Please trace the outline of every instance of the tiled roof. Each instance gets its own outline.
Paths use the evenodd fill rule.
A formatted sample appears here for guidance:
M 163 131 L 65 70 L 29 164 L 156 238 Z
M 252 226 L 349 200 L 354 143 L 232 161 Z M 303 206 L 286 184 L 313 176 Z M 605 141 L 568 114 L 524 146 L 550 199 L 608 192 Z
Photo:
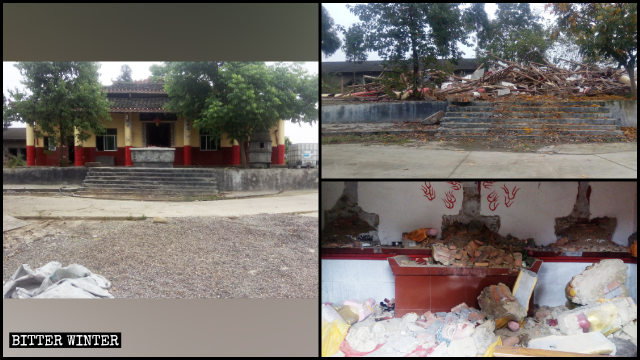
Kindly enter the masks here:
M 110 108 L 111 112 L 168 112 L 162 108 L 168 100 L 168 96 L 158 96 L 136 97 L 119 97 L 107 96 L 111 103 L 111 107 Z
M 3 129 L 3 140 L 25 140 L 26 138 L 26 128 L 5 128 L 7 129 Z
M 163 108 L 164 104 L 168 101 L 168 97 L 164 89 L 164 83 L 136 83 L 130 82 L 124 83 L 114 83 L 113 85 L 104 87 L 108 98 L 111 103 L 110 112 L 167 112 Z
M 133 93 L 156 94 L 166 94 L 164 87 L 164 83 L 161 82 L 157 83 L 145 83 L 122 82 L 116 83 L 110 86 L 105 86 L 104 88 L 107 93 Z
M 327 73 L 340 73 L 344 72 L 348 73 L 359 72 L 380 72 L 384 70 L 383 61 L 381 60 L 374 61 L 352 62 L 341 61 L 343 62 L 323 62 L 321 65 L 322 72 Z M 457 60 L 459 64 L 455 65 L 455 70 L 467 70 L 474 71 L 478 65 L 475 58 L 465 58 Z M 446 60 L 439 60 L 440 62 L 444 62 Z

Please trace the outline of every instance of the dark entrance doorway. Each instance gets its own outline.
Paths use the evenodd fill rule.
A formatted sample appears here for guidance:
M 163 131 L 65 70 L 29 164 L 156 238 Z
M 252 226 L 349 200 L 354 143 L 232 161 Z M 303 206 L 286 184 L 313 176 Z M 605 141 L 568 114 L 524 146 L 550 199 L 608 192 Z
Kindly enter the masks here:
M 146 126 L 146 146 L 167 147 L 171 147 L 171 123 L 161 123 L 157 124 L 153 123 L 148 123 L 144 126 Z

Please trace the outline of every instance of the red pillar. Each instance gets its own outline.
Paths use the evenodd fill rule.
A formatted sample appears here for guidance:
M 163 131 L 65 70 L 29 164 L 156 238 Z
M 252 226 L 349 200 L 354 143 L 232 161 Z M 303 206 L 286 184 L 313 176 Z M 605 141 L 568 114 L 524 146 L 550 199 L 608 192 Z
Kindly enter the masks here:
M 191 146 L 189 145 L 185 145 L 183 151 L 184 161 L 184 165 L 191 165 Z
M 285 146 L 283 143 L 282 145 L 278 145 L 278 157 L 277 164 L 282 165 L 286 164 L 285 163 Z
M 35 166 L 35 145 L 31 145 L 26 147 L 26 154 L 27 166 Z
M 74 149 L 74 160 L 75 166 L 82 166 L 84 165 L 83 160 L 82 147 L 80 146 L 75 146 Z
M 239 165 L 241 164 L 240 157 L 240 149 L 239 145 L 233 145 L 232 148 L 232 160 L 231 165 Z
M 133 166 L 131 158 L 131 152 L 130 150 L 131 146 L 125 146 L 125 166 Z

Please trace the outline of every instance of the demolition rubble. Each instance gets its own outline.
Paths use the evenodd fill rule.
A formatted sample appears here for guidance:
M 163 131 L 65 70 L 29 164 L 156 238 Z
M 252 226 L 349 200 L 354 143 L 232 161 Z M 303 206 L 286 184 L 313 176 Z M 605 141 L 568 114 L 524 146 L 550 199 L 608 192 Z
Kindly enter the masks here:
M 430 82 L 441 84 L 435 87 L 423 87 L 418 89 L 419 95 L 413 97 L 413 90 L 402 73 L 401 77 L 404 81 L 404 89 L 400 89 L 385 87 L 383 79 L 384 73 L 377 77 L 364 76 L 364 82 L 368 79 L 369 83 L 348 86 L 346 92 L 337 94 L 323 94 L 321 98 L 335 100 L 385 101 L 415 98 L 457 101 L 486 100 L 519 96 L 543 96 L 555 98 L 584 97 L 615 95 L 624 95 L 630 92 L 630 80 L 624 69 L 602 68 L 592 65 L 563 60 L 571 65 L 569 69 L 558 67 L 545 60 L 545 64 L 533 62 L 522 64 L 495 58 L 495 66 L 485 72 L 483 63 L 472 75 L 463 76 L 448 75 L 440 70 L 427 70 L 421 75 Z
M 516 355 L 533 356 L 580 356 L 586 354 L 598 354 L 624 356 L 637 356 L 637 307 L 624 285 L 626 281 L 626 269 L 620 260 L 602 260 L 592 265 L 573 278 L 567 286 L 568 306 L 542 306 L 528 312 L 528 304 L 521 304 L 518 294 L 502 283 L 485 287 L 477 296 L 479 309 L 464 302 L 452 307 L 449 312 L 406 313 L 401 317 L 395 317 L 395 304 L 398 299 L 386 299 L 377 303 L 373 298 L 362 302 L 350 300 L 340 304 L 326 303 L 322 305 L 322 356 L 512 356 Z

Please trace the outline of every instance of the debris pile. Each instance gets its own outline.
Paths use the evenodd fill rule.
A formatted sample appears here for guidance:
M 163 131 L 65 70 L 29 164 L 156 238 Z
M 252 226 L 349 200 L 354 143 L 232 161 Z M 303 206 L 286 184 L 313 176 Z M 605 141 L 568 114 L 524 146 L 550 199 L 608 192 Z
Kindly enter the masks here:
M 613 95 L 622 95 L 629 91 L 629 85 L 624 82 L 624 69 L 601 68 L 590 65 L 574 63 L 574 67 L 570 70 L 559 68 L 550 63 L 542 64 L 532 62 L 526 65 L 500 59 L 496 57 L 498 66 L 495 70 L 489 71 L 476 80 L 468 79 L 452 76 L 452 82 L 443 84 L 440 90 L 435 90 L 434 95 L 440 99 L 447 99 L 447 96 L 456 94 L 479 98 L 499 97 L 510 94 L 541 95 L 560 97 L 574 96 Z
M 475 267 L 508 268 L 521 269 L 523 262 L 522 253 L 516 252 L 511 253 L 503 249 L 484 244 L 481 240 L 470 240 L 464 248 L 457 248 L 454 244 L 446 246 L 442 244 L 436 243 L 432 245 L 432 254 L 435 261 L 446 266 Z
M 497 327 L 501 328 L 507 325 L 513 331 L 519 330 L 519 322 L 526 317 L 527 313 L 526 309 L 522 306 L 512 294 L 510 289 L 502 282 L 497 285 L 491 285 L 484 288 L 478 297 L 478 302 L 480 307 L 485 314 L 490 315 L 495 319 Z
M 478 310 L 470 307 L 464 302 L 452 308 L 450 312 L 441 312 L 433 313 L 428 311 L 423 314 L 407 313 L 401 318 L 389 317 L 383 307 L 376 305 L 375 315 L 349 326 L 346 334 L 338 345 L 332 344 L 331 348 L 335 349 L 334 353 L 323 352 L 323 356 L 341 355 L 348 356 L 476 356 L 485 354 L 486 350 L 498 338 L 494 335 L 495 325 L 492 319 L 488 319 Z M 323 324 L 325 324 L 325 307 L 330 306 L 326 304 L 323 307 Z M 325 343 L 323 338 L 323 349 L 329 348 L 329 344 Z
M 430 241 L 434 240 L 438 232 L 436 228 L 420 228 L 407 233 L 402 233 L 402 241 L 412 241 L 417 243 L 421 243 L 422 247 L 428 245 Z
M 374 246 L 380 243 L 377 228 L 379 221 L 379 217 L 377 214 L 365 212 L 352 197 L 344 193 L 332 208 L 324 213 L 326 221 L 325 231 L 322 232 L 321 243 L 322 247 L 358 247 Z
M 581 273 L 573 277 L 567 285 L 565 289 L 566 297 L 574 303 L 583 305 L 594 304 L 600 299 L 612 299 L 618 297 L 628 296 L 628 292 L 625 286 L 627 275 L 627 267 L 622 260 L 616 259 L 605 259 L 596 264 L 589 266 Z
M 463 76 L 449 75 L 439 70 L 426 70 L 423 77 L 433 80 L 444 81 L 439 89 L 424 88 L 418 89 L 422 98 L 430 98 L 440 100 L 469 101 L 475 98 L 490 99 L 509 95 L 550 96 L 556 98 L 617 95 L 624 95 L 630 91 L 630 82 L 625 69 L 606 68 L 564 60 L 572 65 L 570 69 L 560 68 L 545 60 L 545 64 L 533 62 L 522 64 L 501 59 L 494 56 L 496 66 L 485 73 L 482 65 L 471 75 Z M 339 94 L 323 94 L 322 97 L 334 100 L 360 100 L 365 101 L 404 100 L 413 95 L 413 90 L 403 74 L 405 89 L 386 89 L 382 81 L 384 72 L 377 77 L 364 75 L 363 81 L 369 79 L 370 83 L 352 85 L 347 87 L 347 91 Z

